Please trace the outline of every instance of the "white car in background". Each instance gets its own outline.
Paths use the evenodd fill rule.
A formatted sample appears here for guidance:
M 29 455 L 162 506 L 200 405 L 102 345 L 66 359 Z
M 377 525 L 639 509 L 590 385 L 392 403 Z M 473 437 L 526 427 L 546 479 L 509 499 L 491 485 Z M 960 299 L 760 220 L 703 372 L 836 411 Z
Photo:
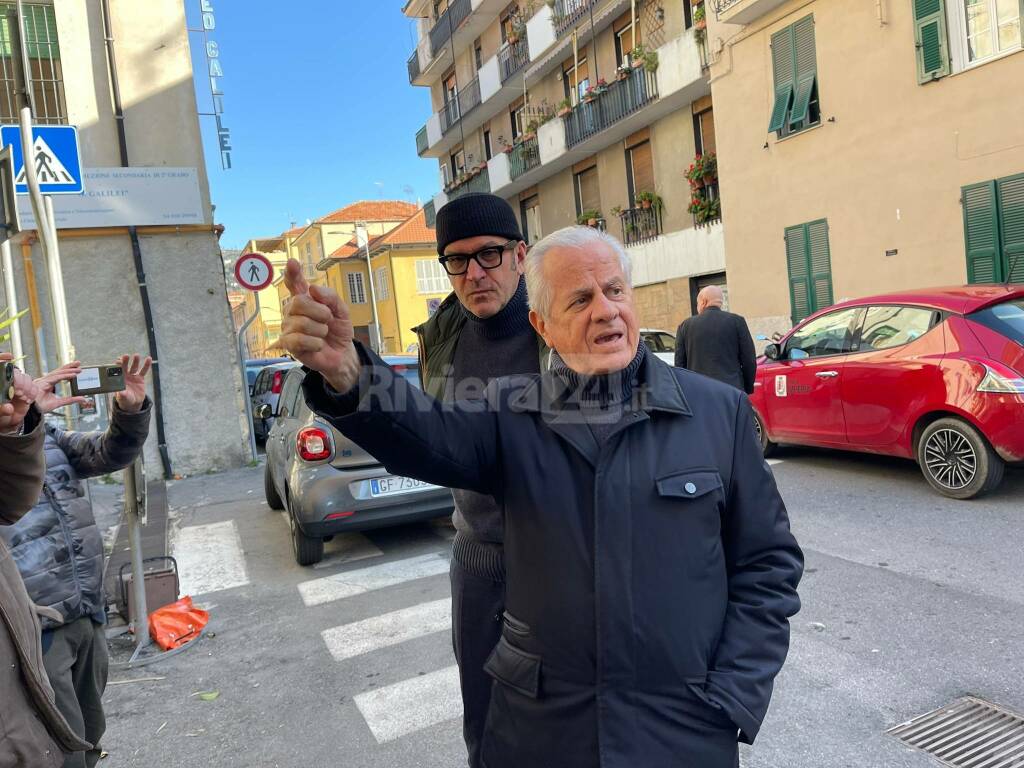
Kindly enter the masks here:
M 654 329 L 640 329 L 641 337 L 648 347 L 656 356 L 670 365 L 674 365 L 675 342 L 676 340 L 675 334 L 667 331 Z

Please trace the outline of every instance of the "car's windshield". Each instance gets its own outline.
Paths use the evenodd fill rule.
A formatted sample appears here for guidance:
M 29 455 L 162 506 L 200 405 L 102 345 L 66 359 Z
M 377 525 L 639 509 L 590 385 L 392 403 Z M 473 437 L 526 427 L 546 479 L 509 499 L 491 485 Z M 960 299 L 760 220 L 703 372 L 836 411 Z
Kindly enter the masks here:
M 1024 299 L 1016 299 L 994 305 L 968 315 L 968 318 L 1003 335 L 1019 344 L 1024 345 Z

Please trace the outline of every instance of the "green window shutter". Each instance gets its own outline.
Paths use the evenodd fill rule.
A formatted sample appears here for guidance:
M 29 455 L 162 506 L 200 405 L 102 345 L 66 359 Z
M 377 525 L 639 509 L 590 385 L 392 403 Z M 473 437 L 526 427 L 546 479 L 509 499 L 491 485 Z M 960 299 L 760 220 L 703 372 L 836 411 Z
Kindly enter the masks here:
M 773 68 L 774 100 L 768 130 L 770 132 L 780 131 L 784 126 L 789 109 L 796 81 L 794 68 L 793 39 L 793 27 L 789 26 L 771 36 L 771 49 Z
M 30 58 L 60 60 L 55 17 L 53 6 L 23 4 L 23 33 Z M 16 5 L 12 3 L 0 3 L 0 56 L 12 56 L 12 43 L 6 17 L 7 12 L 16 10 Z
M 818 311 L 833 304 L 832 282 L 827 219 L 808 223 L 807 230 L 812 294 L 812 305 L 813 311 Z
M 962 192 L 968 282 L 972 284 L 979 283 L 992 283 L 1001 281 L 1001 265 L 999 261 L 999 229 L 996 206 L 996 193 L 994 180 L 963 187 Z
M 792 24 L 795 87 L 793 106 L 789 122 L 791 127 L 795 128 L 808 117 L 808 109 L 814 89 L 816 78 L 816 52 L 813 16 L 808 16 Z
M 996 180 L 996 187 L 998 206 L 998 219 L 1002 236 L 1002 270 L 1001 279 L 1024 283 L 1024 174 Z
M 914 0 L 914 21 L 918 82 L 922 84 L 935 80 L 950 73 L 944 0 Z
M 812 74 L 799 80 L 796 87 L 794 94 L 793 106 L 790 118 L 790 125 L 795 128 L 798 124 L 806 119 L 808 115 L 809 106 L 815 83 L 816 75 Z
M 795 324 L 812 313 L 809 264 L 808 259 L 807 230 L 806 224 L 785 228 L 785 242 L 791 301 L 792 322 Z

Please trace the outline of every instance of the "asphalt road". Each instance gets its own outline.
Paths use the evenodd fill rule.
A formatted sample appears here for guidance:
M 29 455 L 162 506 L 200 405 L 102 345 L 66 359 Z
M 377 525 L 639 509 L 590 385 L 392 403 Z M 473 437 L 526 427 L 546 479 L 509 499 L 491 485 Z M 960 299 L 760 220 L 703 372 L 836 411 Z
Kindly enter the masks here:
M 299 568 L 292 559 L 285 520 L 263 503 L 261 468 L 174 482 L 169 491 L 185 588 L 212 611 L 210 633 L 187 652 L 140 669 L 112 671 L 106 698 L 108 725 L 103 766 L 335 766 L 350 768 L 452 768 L 465 764 L 449 630 L 447 561 L 451 529 L 443 524 L 425 524 L 334 539 L 320 568 Z M 747 768 L 898 768 L 936 764 L 884 734 L 885 729 L 970 693 L 1024 713 L 1024 547 L 1024 472 L 1011 472 L 999 492 L 976 502 L 949 502 L 930 491 L 913 464 L 888 459 L 789 448 L 773 467 L 808 563 L 801 591 L 804 607 L 794 621 L 790 659 L 778 681 L 773 704 L 756 745 L 742 752 Z M 205 701 L 199 692 L 218 693 Z

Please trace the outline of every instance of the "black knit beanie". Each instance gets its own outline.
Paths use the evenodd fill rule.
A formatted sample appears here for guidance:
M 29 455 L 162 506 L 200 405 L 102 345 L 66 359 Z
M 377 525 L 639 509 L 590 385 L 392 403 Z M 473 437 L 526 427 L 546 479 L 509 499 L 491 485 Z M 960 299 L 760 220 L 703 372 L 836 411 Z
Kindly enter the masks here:
M 453 199 L 437 211 L 435 228 L 438 254 L 442 256 L 447 245 L 458 240 L 487 235 L 503 237 L 516 240 L 523 240 L 517 220 L 511 207 L 504 199 L 490 193 L 469 193 Z

